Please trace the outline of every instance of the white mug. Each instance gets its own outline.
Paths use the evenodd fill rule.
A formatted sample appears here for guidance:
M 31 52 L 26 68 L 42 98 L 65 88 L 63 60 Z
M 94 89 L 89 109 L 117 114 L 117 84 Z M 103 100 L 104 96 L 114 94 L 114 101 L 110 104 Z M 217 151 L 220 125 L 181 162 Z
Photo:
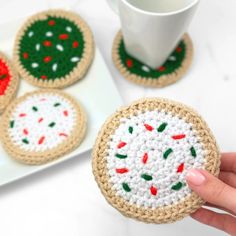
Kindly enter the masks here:
M 126 49 L 129 54 L 143 63 L 154 69 L 159 68 L 167 59 L 179 42 L 186 31 L 192 19 L 197 8 L 197 6 L 200 0 L 107 0 L 109 4 L 115 12 L 119 14 L 121 22 L 121 26 Z

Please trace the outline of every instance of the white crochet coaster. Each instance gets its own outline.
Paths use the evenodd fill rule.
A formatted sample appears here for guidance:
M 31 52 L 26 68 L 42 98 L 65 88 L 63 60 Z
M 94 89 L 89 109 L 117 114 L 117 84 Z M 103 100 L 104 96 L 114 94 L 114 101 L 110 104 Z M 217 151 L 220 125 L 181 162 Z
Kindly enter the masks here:
M 46 91 L 39 91 L 28 94 L 14 102 L 6 112 L 3 119 L 3 142 L 6 149 L 13 158 L 28 164 L 41 164 L 54 159 L 74 149 L 81 141 L 84 135 L 86 123 L 83 111 L 76 101 L 62 92 L 48 90 Z
M 180 104 L 165 100 L 157 99 L 148 99 L 140 101 L 129 107 L 122 109 L 109 119 L 102 129 L 96 143 L 93 155 L 93 168 L 96 179 L 103 193 L 110 203 L 124 214 L 146 222 L 164 223 L 174 221 L 181 218 L 194 211 L 201 206 L 202 200 L 193 193 L 186 183 L 185 177 L 188 170 L 194 168 L 201 169 L 205 169 L 216 175 L 219 170 L 219 152 L 213 136 L 204 121 L 194 112 L 190 109 Z

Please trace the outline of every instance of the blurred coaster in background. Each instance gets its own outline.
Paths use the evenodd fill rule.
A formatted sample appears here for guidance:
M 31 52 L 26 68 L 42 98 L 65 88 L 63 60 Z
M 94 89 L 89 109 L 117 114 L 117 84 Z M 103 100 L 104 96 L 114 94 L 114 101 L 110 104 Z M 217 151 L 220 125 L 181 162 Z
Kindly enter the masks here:
M 0 113 L 4 111 L 4 110 L 10 102 L 15 96 L 18 88 L 19 83 L 19 79 L 18 74 L 15 69 L 13 65 L 7 58 L 3 53 L 0 53 Z
M 85 135 L 86 129 L 87 127 L 86 116 L 81 106 L 75 99 L 63 92 L 55 90 L 39 90 L 35 92 L 28 93 L 12 102 L 8 107 L 4 113 L 1 120 L 0 133 L 4 148 L 12 158 L 23 163 L 33 165 L 43 164 L 56 159 L 72 151 L 79 146 Z
M 191 64 L 193 55 L 193 45 L 191 40 L 188 34 L 185 34 L 182 40 L 163 65 L 155 70 L 142 63 L 133 57 L 129 55 L 126 51 L 121 31 L 119 31 L 115 38 L 113 45 L 112 53 L 112 57 L 115 65 L 122 75 L 128 80 L 141 85 L 149 87 L 164 87 L 173 83 L 181 79 L 188 70 Z
M 72 12 L 60 10 L 51 10 L 39 13 L 29 18 L 19 31 L 16 38 L 14 50 L 14 59 L 17 68 L 22 78 L 28 81 L 35 86 L 46 88 L 62 88 L 70 85 L 83 78 L 93 60 L 94 54 L 94 45 L 92 32 L 84 20 L 78 15 Z

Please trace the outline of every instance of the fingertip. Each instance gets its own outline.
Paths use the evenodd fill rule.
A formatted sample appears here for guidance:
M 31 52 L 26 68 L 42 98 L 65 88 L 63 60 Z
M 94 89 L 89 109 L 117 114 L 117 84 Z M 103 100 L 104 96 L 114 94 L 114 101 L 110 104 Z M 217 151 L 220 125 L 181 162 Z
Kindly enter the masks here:
M 199 186 L 205 183 L 206 179 L 206 178 L 200 170 L 196 169 L 190 169 L 187 173 L 185 179 L 186 177 L 186 181 L 191 185 Z

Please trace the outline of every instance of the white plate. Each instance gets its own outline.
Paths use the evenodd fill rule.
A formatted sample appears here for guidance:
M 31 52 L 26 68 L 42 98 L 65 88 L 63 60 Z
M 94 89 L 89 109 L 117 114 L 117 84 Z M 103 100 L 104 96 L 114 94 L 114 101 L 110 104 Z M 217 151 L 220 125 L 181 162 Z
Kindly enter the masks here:
M 99 129 L 107 117 L 115 111 L 118 107 L 122 105 L 122 101 L 112 79 L 99 50 L 96 48 L 94 61 L 86 77 L 74 85 L 63 90 L 79 100 L 85 109 L 88 117 L 88 128 L 86 136 L 80 147 L 71 153 L 50 163 L 40 166 L 30 166 L 21 164 L 15 161 L 10 157 L 7 154 L 0 145 L 0 186 L 4 185 L 21 178 L 52 166 L 69 159 L 77 157 L 81 154 L 91 149 L 93 145 Z M 21 26 L 25 19 L 20 20 L 0 25 L 0 50 L 6 53 L 11 58 L 15 36 L 20 26 Z M 37 89 L 26 82 L 22 79 L 18 95 L 20 96 L 27 92 L 32 91 Z

